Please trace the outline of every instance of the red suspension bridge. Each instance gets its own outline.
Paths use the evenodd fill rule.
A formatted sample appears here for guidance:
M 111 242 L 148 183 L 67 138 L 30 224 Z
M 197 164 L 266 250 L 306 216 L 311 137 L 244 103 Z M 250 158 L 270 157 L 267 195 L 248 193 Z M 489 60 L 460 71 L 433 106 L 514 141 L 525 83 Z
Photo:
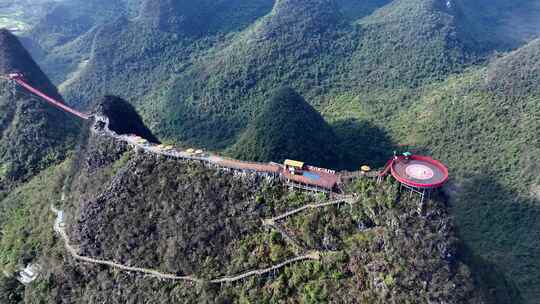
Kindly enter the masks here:
M 401 156 L 394 156 L 381 171 L 375 174 L 380 181 L 390 173 L 402 186 L 420 194 L 422 198 L 432 190 L 443 186 L 448 179 L 448 170 L 442 163 L 429 157 L 414 155 L 407 153 Z M 279 165 L 247 162 L 236 160 L 227 159 L 214 155 L 215 156 L 201 157 L 196 159 L 216 164 L 221 167 L 239 170 L 259 172 L 275 175 L 279 175 L 289 183 L 302 189 L 329 192 L 335 191 L 339 180 L 334 171 L 312 167 L 312 171 L 308 165 L 308 177 L 292 174 Z M 99 121 L 99 117 L 80 112 L 45 94 L 28 83 L 21 73 L 13 73 L 0 77 L 13 81 L 30 92 L 41 98 L 51 105 L 84 120 L 95 119 Z M 181 153 L 168 151 L 168 154 L 191 159 L 191 156 L 185 156 Z M 143 148 L 152 152 L 163 153 L 163 151 L 157 151 L 151 146 L 145 144 Z M 307 178 L 312 175 L 315 178 Z
M 90 115 L 85 114 L 65 105 L 64 103 L 54 99 L 48 96 L 32 86 L 26 81 L 21 73 L 12 73 L 8 74 L 6 78 L 15 82 L 32 93 L 46 101 L 48 103 L 66 112 L 74 115 L 84 120 L 90 120 Z
M 181 153 L 173 149 L 173 151 L 166 151 L 167 154 L 177 156 L 181 158 L 193 159 L 214 164 L 220 167 L 241 171 L 247 171 L 270 175 L 277 175 L 283 178 L 288 185 L 309 191 L 326 192 L 331 192 L 336 190 L 336 186 L 338 182 L 338 177 L 333 171 L 314 167 L 306 166 L 304 171 L 309 174 L 308 176 L 291 174 L 279 165 L 248 162 L 238 160 L 228 159 L 215 155 L 200 157 L 195 157 Z M 6 79 L 13 81 L 33 94 L 41 98 L 49 104 L 84 120 L 90 120 L 91 118 L 97 121 L 104 118 L 97 115 L 91 115 L 80 112 L 45 94 L 38 89 L 29 84 L 21 73 L 11 73 L 6 76 L 0 77 Z M 125 138 L 116 134 L 112 134 L 115 138 L 133 143 L 145 150 L 154 153 L 161 154 L 166 153 L 149 142 L 139 143 L 137 137 L 129 135 Z

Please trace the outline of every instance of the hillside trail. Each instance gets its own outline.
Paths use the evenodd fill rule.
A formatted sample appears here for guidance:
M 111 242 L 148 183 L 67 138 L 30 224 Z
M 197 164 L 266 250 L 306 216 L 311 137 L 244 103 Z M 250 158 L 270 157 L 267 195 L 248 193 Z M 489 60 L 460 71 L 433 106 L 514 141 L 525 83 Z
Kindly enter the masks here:
M 267 223 L 267 224 L 271 225 L 276 222 L 301 212 L 308 209 L 315 209 L 339 204 L 346 203 L 350 205 L 354 204 L 356 198 L 352 195 L 339 195 L 334 199 L 327 202 L 315 204 L 308 204 L 293 210 L 287 212 L 275 217 L 269 219 L 263 220 L 263 223 Z
M 266 268 L 251 270 L 232 276 L 226 276 L 209 280 L 198 278 L 194 276 L 180 276 L 173 274 L 164 273 L 153 269 L 129 266 L 120 264 L 112 261 L 93 258 L 80 255 L 75 247 L 70 244 L 70 240 L 65 228 L 64 215 L 63 211 L 58 209 L 51 205 L 51 210 L 57 217 L 54 224 L 54 230 L 63 240 L 64 246 L 70 255 L 76 260 L 93 264 L 103 265 L 129 272 L 136 272 L 162 279 L 166 279 L 178 281 L 185 281 L 199 283 L 203 282 L 216 283 L 225 283 L 238 281 L 253 276 L 261 276 L 280 269 L 288 265 L 302 261 L 313 260 L 317 261 L 321 260 L 322 253 L 318 251 L 307 251 L 297 242 L 293 238 L 289 236 L 290 243 L 296 244 L 299 249 L 304 250 L 304 254 L 288 259 L 280 263 Z M 179 151 L 164 151 L 143 145 L 138 145 L 135 139 L 129 136 L 119 135 L 111 131 L 108 127 L 108 119 L 104 118 L 102 122 L 105 124 L 104 133 L 117 139 L 123 140 L 129 144 L 133 144 L 137 145 L 147 152 L 178 158 L 182 158 L 217 164 L 221 162 L 230 161 L 214 155 L 203 157 L 195 157 Z M 276 222 L 297 214 L 305 210 L 320 208 L 343 203 L 347 203 L 351 205 L 354 203 L 354 196 L 340 195 L 336 195 L 334 199 L 325 203 L 309 204 L 269 219 L 263 221 L 263 223 L 274 227 L 287 239 L 288 235 L 285 231 L 276 225 Z M 238 162 L 233 164 L 240 165 L 244 168 L 254 166 L 258 169 L 261 164 L 256 164 L 245 162 Z M 64 190 L 61 195 L 61 199 L 62 205 L 66 197 Z M 95 128 L 93 132 L 100 133 Z M 267 169 L 265 164 L 263 170 Z
M 65 230 L 65 224 L 63 215 L 63 211 L 58 209 L 51 205 L 51 210 L 57 217 L 54 224 L 54 231 L 63 239 L 64 246 L 70 255 L 76 260 L 93 264 L 103 265 L 129 272 L 135 272 L 144 274 L 161 279 L 167 279 L 177 281 L 185 281 L 199 283 L 206 282 L 218 284 L 219 283 L 228 283 L 241 280 L 251 276 L 261 276 L 280 269 L 286 266 L 297 262 L 309 260 L 320 261 L 322 253 L 318 251 L 313 251 L 291 258 L 273 266 L 266 268 L 251 270 L 232 276 L 228 276 L 207 280 L 191 276 L 178 276 L 174 274 L 170 274 L 151 269 L 124 265 L 112 261 L 97 259 L 80 255 L 77 249 L 70 244 L 70 240 Z

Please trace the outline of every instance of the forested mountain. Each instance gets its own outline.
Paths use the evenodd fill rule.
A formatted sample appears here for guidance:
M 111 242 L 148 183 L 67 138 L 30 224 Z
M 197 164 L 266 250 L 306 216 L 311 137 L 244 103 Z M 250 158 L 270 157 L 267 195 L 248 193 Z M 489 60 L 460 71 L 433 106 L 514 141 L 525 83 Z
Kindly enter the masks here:
M 377 187 L 375 181 L 365 180 L 349 185 L 361 199 L 348 207 L 331 206 L 307 211 L 279 222 L 286 235 L 262 225 L 260 220 L 326 198 L 288 190 L 274 180 L 253 175 L 241 175 L 206 167 L 200 163 L 140 153 L 121 142 L 90 132 L 72 159 L 45 171 L 11 193 L 2 203 L 13 206 L 8 215 L 18 215 L 17 219 L 10 217 L 4 224 L 0 247 L 2 266 L 8 270 L 18 263 L 38 262 L 45 267 L 37 282 L 21 289 L 11 277 L 0 276 L 0 293 L 9 304 L 31 299 L 35 301 L 83 303 L 105 302 L 188 303 L 277 302 L 286 301 L 368 303 L 409 302 L 483 303 L 482 294 L 474 287 L 469 268 L 458 259 L 458 242 L 449 216 L 443 203 L 436 199 L 425 205 L 425 217 L 415 211 L 418 206 L 415 200 L 403 199 L 396 205 L 397 188 L 389 183 Z M 51 204 L 63 209 L 68 223 L 67 232 L 80 255 L 153 270 L 208 280 L 196 283 L 154 278 L 75 260 L 65 249 L 62 238 L 53 238 L 50 227 L 54 220 L 47 210 Z M 254 276 L 234 283 L 214 284 L 210 279 L 244 273 L 253 269 L 263 269 L 302 254 L 307 250 L 321 252 L 318 260 L 292 264 L 274 273 Z
M 155 9 L 136 20 L 118 19 L 111 24 L 102 27 L 94 40 L 90 57 L 80 65 L 75 77 L 65 85 L 65 94 L 73 103 L 83 105 L 93 97 L 108 93 L 133 98 L 147 120 L 161 136 L 220 149 L 231 144 L 268 97 L 268 92 L 283 84 L 291 85 L 320 108 L 328 102 L 329 92 L 372 91 L 376 88 L 417 86 L 428 81 L 440 79 L 472 62 L 474 52 L 465 48 L 465 40 L 470 38 L 459 34 L 456 23 L 455 12 L 438 1 L 395 1 L 355 23 L 346 21 L 340 11 L 348 6 L 330 1 L 315 0 L 289 1 L 276 1 L 272 10 L 267 13 L 263 2 L 258 9 L 246 10 L 247 18 L 236 19 L 244 26 L 226 27 L 222 25 L 232 23 L 220 17 L 214 6 L 205 7 L 203 3 L 187 5 L 182 2 L 167 6 L 165 2 L 151 2 Z M 184 27 L 176 21 L 196 19 L 202 15 L 207 19 L 221 21 L 215 26 L 223 31 L 242 31 L 226 36 L 217 36 L 213 27 Z M 372 6 L 364 6 L 365 12 L 371 12 L 375 6 L 382 3 L 375 2 Z M 176 9 L 182 12 L 178 19 L 172 18 Z M 233 2 L 232 7 L 237 10 L 244 10 Z M 229 128 L 215 128 L 221 124 L 226 124 Z
M 96 0 L 83 1 L 79 0 L 53 1 L 43 12 L 43 16 L 27 31 L 22 34 L 24 44 L 31 52 L 34 58 L 42 64 L 51 78 L 59 87 L 62 82 L 70 77 L 89 57 L 93 40 L 98 27 L 119 18 L 134 18 L 138 15 L 141 0 L 114 0 L 108 1 Z
M 538 85 L 540 82 L 540 38 L 531 42 L 525 46 L 515 51 L 492 62 L 488 67 L 488 73 L 487 86 L 492 93 L 508 98 L 519 98 L 538 97 L 540 94 L 540 88 Z
M 65 44 L 75 39 L 88 31 L 94 26 L 108 22 L 119 16 L 123 16 L 128 14 L 129 0 L 99 0 L 77 1 L 70 0 L 56 3 L 52 6 L 37 24 L 31 30 L 28 34 L 39 48 L 46 52 L 57 46 Z
M 504 284 L 511 290 L 510 296 L 495 292 L 494 297 L 503 303 L 518 301 L 520 291 L 525 303 L 538 296 L 537 290 L 538 278 L 535 271 L 528 271 L 524 269 L 538 269 L 538 243 L 533 236 L 540 230 L 538 224 L 538 198 L 537 189 L 540 182 L 538 178 L 540 169 L 532 156 L 540 152 L 538 133 L 540 126 L 540 96 L 537 89 L 539 65 L 537 59 L 540 53 L 538 41 L 534 41 L 518 50 L 494 60 L 485 67 L 471 70 L 430 86 L 416 96 L 417 101 L 413 107 L 407 109 L 393 125 L 403 141 L 418 147 L 428 147 L 433 154 L 452 166 L 454 177 L 453 186 L 447 189 L 454 203 L 453 210 L 462 236 L 470 250 L 470 259 L 478 265 L 477 271 L 486 275 L 482 280 L 489 284 L 495 284 L 494 290 L 504 290 Z
M 495 1 L 485 0 L 470 1 L 462 0 L 449 1 L 450 5 L 459 9 L 462 26 L 462 30 L 471 34 L 478 43 L 477 47 L 485 49 L 496 48 L 509 49 L 517 47 L 528 41 L 537 37 L 540 33 L 540 4 L 538 1 L 520 0 L 515 1 L 493 0 Z
M 452 210 L 470 262 L 478 276 L 477 280 L 494 291 L 491 301 L 501 303 L 534 303 L 539 291 L 535 287 L 538 283 L 538 242 L 534 236 L 539 232 L 538 190 L 540 170 L 533 157 L 540 149 L 539 129 L 540 125 L 540 96 L 538 92 L 538 56 L 540 52 L 538 41 L 534 41 L 507 55 L 493 59 L 485 66 L 470 68 L 441 82 L 435 82 L 416 90 L 384 91 L 374 98 L 378 103 L 369 100 L 366 96 L 343 96 L 326 110 L 329 117 L 371 117 L 373 121 L 385 122 L 384 128 L 398 141 L 424 153 L 432 154 L 450 166 L 453 178 L 447 190 L 453 205 Z
M 540 219 L 538 190 L 540 170 L 534 156 L 540 153 L 540 93 L 538 89 L 540 65 L 540 43 L 536 40 L 516 51 L 494 60 L 484 68 L 474 69 L 429 87 L 418 98 L 419 102 L 405 114 L 400 127 L 408 132 L 402 134 L 404 140 L 430 149 L 435 155 L 450 164 L 454 170 L 454 186 L 448 189 L 455 200 L 454 213 L 463 238 L 472 251 L 473 259 L 481 265 L 478 269 L 487 272 L 492 269 L 493 273 L 488 275 L 488 280 L 498 280 L 497 284 L 510 284 L 522 294 L 525 303 L 532 303 L 539 296 L 537 286 L 539 282 L 537 273 L 540 244 L 534 235 L 540 231 L 538 223 Z M 497 292 L 496 296 L 502 302 L 516 302 L 511 298 L 506 298 Z
M 13 84 L 4 79 L 0 79 L 0 198 L 13 184 L 28 178 L 52 164 L 64 158 L 68 147 L 73 144 L 77 126 L 74 121 L 65 114 L 56 109 L 52 109 L 37 98 L 16 88 Z M 60 98 L 54 86 L 42 72 L 16 37 L 6 30 L 0 30 L 0 75 L 4 77 L 9 73 L 23 73 L 32 85 L 56 98 Z
M 22 32 L 30 30 L 35 24 L 37 24 L 42 17 L 50 8 L 54 4 L 53 0 L 0 0 L 0 28 L 7 28 L 15 32 Z
M 280 163 L 287 159 L 299 159 L 311 164 L 321 166 L 328 166 L 336 161 L 339 157 L 339 152 L 335 148 L 339 146 L 336 136 L 331 128 L 317 112 L 299 95 L 292 88 L 284 87 L 275 91 L 258 116 L 232 149 L 231 154 L 240 159 L 268 162 L 272 161 Z
M 35 255 L 40 242 L 29 241 L 29 235 L 42 233 L 47 230 L 34 225 L 35 229 L 24 225 L 38 222 L 46 212 L 42 210 L 29 212 L 29 209 L 37 207 L 28 201 L 30 197 L 36 201 L 43 201 L 55 190 L 48 187 L 47 169 L 56 165 L 68 157 L 68 153 L 74 148 L 78 131 L 80 126 L 64 113 L 47 105 L 39 99 L 16 87 L 12 82 L 4 78 L 8 73 L 21 72 L 29 83 L 47 94 L 61 100 L 55 87 L 37 65 L 15 36 L 6 30 L 0 28 L 0 91 L 0 225 L 1 229 L 0 240 L 0 264 L 4 271 L 12 271 L 18 261 L 26 261 Z M 3 277 L 0 281 L 0 297 L 3 303 L 20 303 L 23 299 L 24 287 L 13 278 Z M 23 191 L 27 197 L 8 198 L 21 187 L 27 187 L 28 191 Z M 31 180 L 40 174 L 38 191 L 31 192 L 32 185 L 28 186 Z M 12 260 L 13 264 L 7 266 Z
M 538 298 L 540 247 L 538 239 L 540 172 L 535 157 L 540 152 L 539 65 L 540 6 L 536 0 L 503 1 L 425 0 L 311 0 L 147 1 L 108 1 L 103 6 L 96 1 L 85 1 L 94 10 L 54 15 L 55 28 L 44 23 L 28 37 L 28 45 L 50 43 L 52 49 L 30 48 L 72 105 L 88 109 L 100 96 L 112 94 L 128 100 L 141 115 L 142 119 L 159 138 L 180 144 L 230 152 L 242 158 L 269 160 L 288 156 L 264 150 L 287 135 L 271 124 L 280 120 L 268 114 L 274 103 L 273 91 L 287 85 L 311 105 L 310 116 L 317 121 L 322 134 L 333 134 L 334 140 L 325 141 L 324 155 L 309 154 L 326 164 L 326 156 L 338 151 L 330 166 L 353 169 L 364 163 L 379 166 L 398 144 L 439 158 L 449 166 L 452 178 L 446 192 L 457 227 L 457 234 L 463 241 L 459 253 L 471 268 L 477 286 L 489 291 L 489 303 L 535 303 Z M 299 125 L 286 125 L 293 117 L 286 116 L 280 126 L 300 130 Z M 288 146 L 304 147 L 305 143 L 299 139 Z M 81 26 L 70 27 L 71 22 L 82 20 Z M 321 121 L 312 108 L 322 114 Z
M 203 0 L 195 2 L 184 0 L 177 1 L 167 0 L 158 0 L 156 1 L 144 1 L 140 11 L 139 18 L 149 26 L 162 31 L 176 33 L 180 35 L 191 36 L 199 36 L 213 34 L 219 32 L 224 33 L 244 27 L 254 21 L 256 17 L 263 15 L 271 9 L 272 5 L 272 0 L 256 0 L 247 2 L 239 0 L 227 1 L 222 0 L 218 1 Z
M 353 87 L 357 86 L 372 90 L 377 87 L 392 88 L 409 87 L 444 78 L 447 74 L 458 72 L 474 59 L 475 49 L 466 48 L 467 36 L 459 32 L 456 17 L 456 11 L 446 6 L 445 1 L 407 0 L 398 0 L 392 2 L 359 21 L 360 41 L 351 58 L 352 70 L 350 75 Z
M 362 1 L 340 0 L 335 0 L 343 17 L 349 18 L 349 21 L 353 22 L 363 17 L 371 14 L 374 10 L 387 4 L 391 2 L 391 0 L 370 0 Z

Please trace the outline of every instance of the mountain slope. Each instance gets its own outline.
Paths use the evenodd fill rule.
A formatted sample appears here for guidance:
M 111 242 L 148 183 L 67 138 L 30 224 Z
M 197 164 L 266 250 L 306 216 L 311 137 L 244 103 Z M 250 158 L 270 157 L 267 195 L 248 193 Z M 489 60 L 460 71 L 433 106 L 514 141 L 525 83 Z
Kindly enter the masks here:
M 58 46 L 63 45 L 75 39 L 95 26 L 109 21 L 119 16 L 123 16 L 127 14 L 127 5 L 125 0 L 71 0 L 55 3 L 53 6 L 31 30 L 28 34 L 27 34 L 40 49 L 46 52 Z
M 205 24 L 200 28 L 187 28 L 189 35 L 183 33 L 180 20 L 168 20 L 182 14 L 181 10 L 150 17 L 165 18 L 165 28 L 151 27 L 143 20 L 118 19 L 110 25 L 100 26 L 89 40 L 93 45 L 88 64 L 66 90 L 75 103 L 83 105 L 97 96 L 107 93 L 120 95 L 133 102 L 160 136 L 187 143 L 219 149 L 233 145 L 268 101 L 270 92 L 284 84 L 292 86 L 328 118 L 339 137 L 349 137 L 349 147 L 362 145 L 362 136 L 374 130 L 388 133 L 392 140 L 440 158 L 450 166 L 454 181 L 447 190 L 452 200 L 452 210 L 478 281 L 493 290 L 492 300 L 502 303 L 536 303 L 538 281 L 538 247 L 536 237 L 538 229 L 538 166 L 535 160 L 538 153 L 538 41 L 529 45 L 484 67 L 484 57 L 494 50 L 517 46 L 537 35 L 537 1 L 448 1 L 422 0 L 368 1 L 366 14 L 355 10 L 359 2 L 301 0 L 296 1 L 277 1 L 272 11 L 251 16 L 229 33 L 215 33 L 213 25 Z M 196 22 L 201 11 L 185 9 L 193 18 Z M 179 3 L 201 8 L 206 4 Z M 369 162 L 374 155 L 368 152 L 364 159 Z M 212 21 L 216 12 L 204 14 Z M 349 21 L 355 17 L 360 19 L 352 26 Z M 352 15 L 343 18 L 348 7 Z M 365 134 L 357 136 L 365 124 Z M 78 48 L 64 50 L 78 52 Z
M 351 59 L 352 69 L 351 76 L 352 80 L 351 87 L 359 86 L 369 89 L 376 87 L 412 87 L 438 79 L 444 79 L 448 74 L 460 71 L 465 65 L 470 64 L 474 57 L 474 49 L 467 48 L 466 42 L 469 38 L 459 31 L 455 10 L 447 7 L 440 0 L 396 0 L 376 11 L 371 15 L 359 20 L 360 34 L 358 47 Z
M 222 19 L 216 11 L 220 6 L 205 7 L 205 2 L 190 5 L 179 2 L 171 6 L 157 2 L 148 5 L 159 5 L 159 9 L 135 22 L 117 20 L 114 25 L 103 27 L 94 43 L 92 56 L 81 77 L 66 87 L 66 95 L 76 103 L 85 104 L 83 96 L 97 96 L 110 93 L 134 100 L 144 118 L 160 136 L 191 144 L 220 149 L 229 146 L 255 116 L 272 90 L 283 85 L 291 85 L 317 107 L 325 104 L 335 93 L 351 90 L 364 93 L 391 87 L 413 87 L 438 79 L 443 79 L 450 73 L 459 71 L 475 57 L 466 47 L 456 25 L 455 12 L 435 0 L 395 1 L 379 9 L 353 26 L 345 21 L 340 11 L 347 8 L 347 3 L 324 0 L 310 0 L 292 1 L 283 0 L 275 3 L 272 11 L 239 33 L 217 41 L 195 39 L 204 33 L 211 36 L 212 28 L 203 26 L 183 27 L 173 22 L 187 22 L 203 13 L 208 20 Z M 360 9 L 368 14 L 372 9 L 387 4 L 378 2 Z M 228 7 L 241 8 L 235 2 Z M 155 26 L 143 26 L 149 22 Z
M 408 94 L 409 89 L 445 79 L 449 74 L 458 73 L 479 60 L 493 48 L 478 43 L 478 35 L 466 30 L 476 4 L 440 0 L 384 1 L 361 2 L 341 0 L 337 1 L 325 0 L 277 1 L 269 13 L 270 2 L 264 0 L 256 1 L 237 0 L 225 2 L 145 1 L 141 15 L 135 20 L 121 18 L 96 30 L 91 52 L 83 56 L 66 56 L 74 59 L 69 70 L 75 76 L 65 84 L 65 95 L 75 104 L 85 108 L 91 99 L 107 94 L 120 96 L 135 104 L 146 122 L 160 137 L 215 149 L 229 147 L 255 116 L 272 90 L 283 85 L 291 85 L 320 110 L 343 94 L 360 95 L 386 116 L 392 115 L 392 110 L 379 102 L 378 97 L 390 94 Z M 507 6 L 497 1 L 492 10 L 504 10 Z M 62 56 L 81 50 L 73 48 L 56 54 Z M 360 19 L 353 25 L 348 22 L 353 15 Z M 520 14 L 513 14 L 516 20 L 526 20 Z M 410 101 L 410 96 L 402 96 L 404 104 Z M 502 13 L 493 19 L 506 19 Z M 47 61 L 61 66 L 62 61 Z M 529 7 L 532 1 L 521 0 Z
M 63 158 L 67 148 L 73 140 L 77 127 L 75 122 L 72 118 L 60 111 L 51 107 L 38 99 L 19 89 L 13 94 L 12 84 L 5 80 L 1 80 L 0 99 L 0 191 L 4 191 L 13 183 L 25 179 L 55 162 Z M 17 38 L 5 30 L 0 30 L 0 74 L 4 75 L 14 72 L 23 73 L 28 81 L 37 88 L 54 97 L 60 99 L 56 89 L 42 72 L 19 42 Z
M 45 14 L 52 4 L 50 0 L 2 0 L 0 3 L 1 17 L 0 24 L 0 28 L 7 28 L 14 32 L 19 33 L 24 32 L 28 30 L 39 21 L 40 18 Z
M 361 18 L 371 14 L 375 10 L 391 2 L 391 0 L 367 0 L 363 1 L 345 0 L 337 0 L 335 1 L 339 8 L 342 15 L 350 19 L 351 23 Z
M 332 40 L 341 38 L 338 32 L 340 21 L 338 10 L 333 1 L 313 0 L 291 1 L 276 1 L 272 12 L 235 37 L 228 43 L 218 46 L 211 52 L 197 60 L 175 77 L 172 87 L 165 92 L 151 98 L 158 101 L 157 107 L 143 107 L 144 111 L 153 116 L 162 116 L 166 108 L 168 113 L 155 128 L 163 135 L 196 144 L 222 148 L 230 143 L 256 114 L 272 90 L 283 85 L 289 85 L 300 91 L 308 99 L 331 77 L 330 73 L 341 60 L 335 60 L 330 57 L 341 55 L 342 49 L 334 47 Z M 219 129 L 219 125 L 228 127 Z
M 497 94 L 512 98 L 519 97 L 536 96 L 540 96 L 540 88 L 537 83 L 540 83 L 540 38 L 531 42 L 525 46 L 493 62 L 489 67 L 487 84 L 489 89 Z
M 173 74 L 189 65 L 191 58 L 224 38 L 222 36 L 244 28 L 269 10 L 268 0 L 258 1 L 233 1 L 221 2 L 209 1 L 191 2 L 145 1 L 140 16 L 134 19 L 122 17 L 94 29 L 89 47 L 87 38 L 84 44 L 92 50 L 85 55 L 81 56 L 84 63 L 77 71 L 77 76 L 66 85 L 64 93 L 76 106 L 87 107 L 90 100 L 104 95 L 111 94 L 131 100 L 135 97 L 139 99 L 152 91 L 161 91 L 156 88 L 168 79 Z M 67 54 L 72 54 L 73 50 L 59 48 L 47 62 L 52 62 L 55 57 L 57 62 Z M 204 19 L 204 25 L 190 26 L 194 19 L 197 23 Z M 73 69 L 79 62 L 71 63 Z M 185 27 L 181 24 L 191 24 Z
M 25 220 L 9 217 L 0 240 L 0 256 L 13 267 L 16 263 L 37 262 L 45 266 L 38 283 L 29 285 L 16 296 L 32 301 L 90 303 L 94 302 L 125 303 L 130 301 L 184 303 L 227 303 L 243 301 L 257 302 L 290 301 L 366 303 L 409 302 L 484 303 L 473 286 L 469 270 L 458 258 L 457 240 L 444 204 L 434 200 L 425 206 L 425 216 L 418 214 L 416 202 L 405 199 L 396 204 L 397 188 L 391 184 L 376 186 L 375 181 L 363 180 L 351 187 L 358 195 L 357 202 L 346 208 L 334 206 L 306 210 L 279 222 L 283 229 L 300 241 L 299 245 L 292 245 L 281 233 L 261 226 L 261 218 L 268 218 L 325 198 L 286 190 L 279 181 L 209 168 L 199 163 L 142 153 L 110 138 L 89 133 L 86 141 L 73 159 L 40 175 L 10 195 L 7 200 L 15 207 L 9 214 L 23 214 Z M 162 280 L 73 259 L 65 249 L 61 238 L 54 237 L 50 227 L 55 222 L 52 213 L 46 211 L 52 204 L 64 210 L 67 231 L 70 241 L 78 246 L 80 254 L 123 264 L 208 279 L 271 266 L 307 250 L 322 251 L 321 260 L 293 263 L 270 275 L 256 276 L 231 284 L 215 284 Z M 11 280 L 3 275 L 0 279 L 0 294 L 5 294 Z
M 60 89 L 62 82 L 75 78 L 81 67 L 90 56 L 92 43 L 99 26 L 112 22 L 118 18 L 127 17 L 136 17 L 140 8 L 140 0 L 113 0 L 109 1 L 99 0 L 71 0 L 69 1 L 59 1 L 52 3 L 46 13 L 29 31 L 22 34 L 22 42 L 40 64 L 49 76 Z
M 475 69 L 429 88 L 419 97 L 420 101 L 414 109 L 404 114 L 400 129 L 407 132 L 402 134 L 405 142 L 412 142 L 431 151 L 437 157 L 449 164 L 454 177 L 453 186 L 448 189 L 454 205 L 453 210 L 461 235 L 470 251 L 472 263 L 479 274 L 485 274 L 483 280 L 498 292 L 493 296 L 501 303 L 519 303 L 520 297 L 524 303 L 534 303 L 538 297 L 538 274 L 540 270 L 540 244 L 535 236 L 540 232 L 540 197 L 538 193 L 540 182 L 540 169 L 535 156 L 540 153 L 540 94 L 538 87 L 540 41 L 533 41 L 525 47 L 495 60 L 485 68 Z M 511 292 L 505 295 L 504 289 Z
M 263 15 L 271 9 L 273 0 L 263 0 L 245 1 L 241 0 L 225 1 L 215 1 L 203 0 L 194 2 L 186 0 L 175 1 L 171 0 L 146 0 L 142 5 L 139 19 L 147 25 L 155 28 L 161 31 L 178 33 L 179 35 L 194 36 L 208 35 L 218 32 L 224 33 L 241 28 L 252 22 L 255 16 L 259 16 Z
M 267 162 L 272 161 L 280 163 L 288 158 L 301 160 L 314 165 L 326 166 L 339 162 L 335 147 L 337 146 L 336 137 L 332 130 L 316 110 L 311 107 L 303 98 L 290 88 L 285 87 L 277 90 L 273 94 L 271 98 L 264 106 L 261 112 L 242 136 L 232 149 L 231 153 L 235 158 Z
M 486 49 L 502 49 L 506 50 L 516 48 L 539 36 L 540 34 L 540 2 L 532 0 L 518 0 L 514 1 L 494 0 L 480 0 L 474 1 L 454 0 L 449 2 L 451 6 L 458 8 L 460 12 L 459 18 L 463 24 L 463 29 L 471 34 L 475 40 L 479 42 L 478 47 Z

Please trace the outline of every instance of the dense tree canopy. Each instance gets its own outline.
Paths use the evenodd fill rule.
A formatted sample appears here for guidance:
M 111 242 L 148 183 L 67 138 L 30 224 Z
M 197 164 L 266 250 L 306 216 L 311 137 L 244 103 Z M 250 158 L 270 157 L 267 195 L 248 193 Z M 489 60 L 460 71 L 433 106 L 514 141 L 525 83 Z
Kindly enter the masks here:
M 377 165 L 383 162 L 394 143 L 433 155 L 448 164 L 453 178 L 447 191 L 460 236 L 464 241 L 461 252 L 471 266 L 478 285 L 494 291 L 491 300 L 503 303 L 534 303 L 538 297 L 538 262 L 540 258 L 538 232 L 539 168 L 537 163 L 539 124 L 538 57 L 540 53 L 538 41 L 528 42 L 538 36 L 540 9 L 536 0 L 503 1 L 427 0 L 333 0 L 140 1 L 93 1 L 72 0 L 52 11 L 28 38 L 34 39 L 35 51 L 71 104 L 88 109 L 99 96 L 114 94 L 132 102 L 150 128 L 161 138 L 192 146 L 231 151 L 244 158 L 271 160 L 295 155 L 318 164 L 321 159 L 337 153 L 343 167 L 354 168 L 363 163 Z M 63 142 L 56 113 L 36 109 L 29 100 L 25 103 L 4 94 L 0 99 L 0 129 L 17 130 L 2 138 L 0 175 L 10 172 L 29 177 L 62 157 L 64 151 L 47 148 L 51 142 Z M 302 95 L 311 106 L 307 111 L 314 119 L 303 123 L 329 138 L 308 134 L 294 121 L 263 114 L 274 105 L 273 92 L 286 84 L 298 93 L 282 100 L 295 100 Z M 289 142 L 273 121 L 298 131 L 295 135 L 324 143 L 323 150 L 315 150 L 304 142 Z M 307 296 L 302 300 L 326 299 L 323 286 L 311 283 L 302 286 Z M 35 74 L 42 88 L 55 95 L 47 80 Z M 304 268 L 303 276 L 285 276 L 283 282 L 319 272 Z M 105 291 L 118 282 L 103 280 L 109 283 L 94 287 Z M 387 286 L 399 279 L 386 275 L 381 279 Z M 27 147 L 46 152 L 34 159 Z M 27 54 L 17 51 L 0 58 L 0 67 L 3 59 Z M 317 235 L 312 235 L 304 240 L 317 245 Z M 111 14 L 119 2 L 123 13 Z M 384 243 L 392 243 L 392 234 L 387 234 Z M 517 49 L 508 55 L 495 52 Z M 11 170 L 13 164 L 27 171 Z M 280 149 L 299 148 L 282 154 Z M 221 293 L 219 299 L 225 301 L 230 298 Z M 140 4 L 152 11 L 139 11 Z M 54 118 L 41 120 L 43 113 Z M 141 284 L 150 291 L 154 286 Z M 8 93 L 6 82 L 2 92 Z
M 337 162 L 339 156 L 336 150 L 337 144 L 336 136 L 333 131 L 316 110 L 311 107 L 300 95 L 290 88 L 285 87 L 276 90 L 257 117 L 232 150 L 232 155 L 239 158 L 249 160 L 282 162 L 286 159 L 298 159 L 314 165 L 328 165 Z

